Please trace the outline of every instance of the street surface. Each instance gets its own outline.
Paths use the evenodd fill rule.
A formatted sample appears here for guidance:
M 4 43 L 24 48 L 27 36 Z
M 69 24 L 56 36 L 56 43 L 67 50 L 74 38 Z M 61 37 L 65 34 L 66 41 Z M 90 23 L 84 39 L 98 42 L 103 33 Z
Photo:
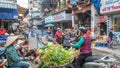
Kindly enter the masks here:
M 93 55 L 103 55 L 112 57 L 118 60 L 119 62 L 120 60 L 120 53 L 119 49 L 120 51 L 120 46 L 116 46 L 116 49 L 111 49 L 103 47 L 92 47 L 93 53 Z M 30 38 L 29 40 L 30 44 L 30 48 L 35 48 L 35 44 L 36 40 L 35 38 Z M 30 62 L 31 65 L 30 68 L 37 68 L 39 66 L 34 64 L 33 64 Z M 44 35 L 42 38 L 43 42 L 44 42 L 46 38 L 45 37 Z M 119 66 L 118 68 L 120 68 L 120 63 Z M 34 45 L 34 46 L 33 47 L 33 45 Z
M 118 52 L 120 52 L 119 50 L 120 48 L 119 46 L 118 49 L 112 50 L 113 49 L 103 48 L 98 47 L 96 48 L 92 48 L 93 50 L 93 54 L 96 55 L 102 55 L 109 56 L 116 59 L 118 63 L 117 66 L 117 68 L 120 68 L 120 53 Z M 117 54 L 115 53 L 119 53 L 119 54 Z M 111 53 L 111 51 L 112 51 L 112 52 Z

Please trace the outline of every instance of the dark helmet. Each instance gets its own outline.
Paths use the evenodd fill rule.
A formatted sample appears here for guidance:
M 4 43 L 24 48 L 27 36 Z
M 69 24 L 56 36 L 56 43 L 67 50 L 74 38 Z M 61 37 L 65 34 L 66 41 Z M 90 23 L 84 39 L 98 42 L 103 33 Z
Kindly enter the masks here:
M 84 27 L 79 27 L 79 29 L 82 33 L 86 33 L 87 31 L 88 30 Z

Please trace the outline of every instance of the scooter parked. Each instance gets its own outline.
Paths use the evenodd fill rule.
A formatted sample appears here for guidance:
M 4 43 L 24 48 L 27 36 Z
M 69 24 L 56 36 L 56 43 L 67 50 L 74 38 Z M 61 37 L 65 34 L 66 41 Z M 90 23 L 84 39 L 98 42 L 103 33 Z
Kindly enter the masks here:
M 108 56 L 97 55 L 93 55 L 88 57 L 87 57 L 84 62 L 84 63 L 81 68 L 117 68 L 116 61 L 117 60 Z M 75 60 L 72 62 L 72 63 L 74 67 L 75 61 Z M 72 68 L 74 68 L 73 66 Z
M 85 59 L 85 63 L 83 64 L 82 68 L 117 68 L 115 61 L 116 63 L 116 59 L 112 58 L 108 56 L 96 55 L 92 55 L 94 56 L 90 56 Z

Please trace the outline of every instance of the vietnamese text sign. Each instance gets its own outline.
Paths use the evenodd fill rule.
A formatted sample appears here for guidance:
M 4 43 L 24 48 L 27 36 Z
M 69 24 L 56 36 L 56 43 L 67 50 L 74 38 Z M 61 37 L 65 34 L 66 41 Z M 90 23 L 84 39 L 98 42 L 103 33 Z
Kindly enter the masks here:
M 117 12 L 115 11 L 120 11 L 120 0 L 101 0 L 101 10 L 100 10 L 102 14 L 106 13 Z
M 45 23 L 49 23 L 53 22 L 53 16 L 49 16 L 45 18 Z
M 54 15 L 53 18 L 54 22 L 56 22 L 61 21 L 66 19 L 66 13 L 65 12 L 61 12 L 59 13 Z

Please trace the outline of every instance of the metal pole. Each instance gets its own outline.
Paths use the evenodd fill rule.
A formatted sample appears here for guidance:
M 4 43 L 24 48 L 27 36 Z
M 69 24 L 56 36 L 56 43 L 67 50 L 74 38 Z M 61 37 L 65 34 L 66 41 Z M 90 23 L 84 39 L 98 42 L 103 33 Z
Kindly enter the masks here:
M 73 28 L 75 24 L 74 15 L 74 10 L 72 10 L 72 26 Z

